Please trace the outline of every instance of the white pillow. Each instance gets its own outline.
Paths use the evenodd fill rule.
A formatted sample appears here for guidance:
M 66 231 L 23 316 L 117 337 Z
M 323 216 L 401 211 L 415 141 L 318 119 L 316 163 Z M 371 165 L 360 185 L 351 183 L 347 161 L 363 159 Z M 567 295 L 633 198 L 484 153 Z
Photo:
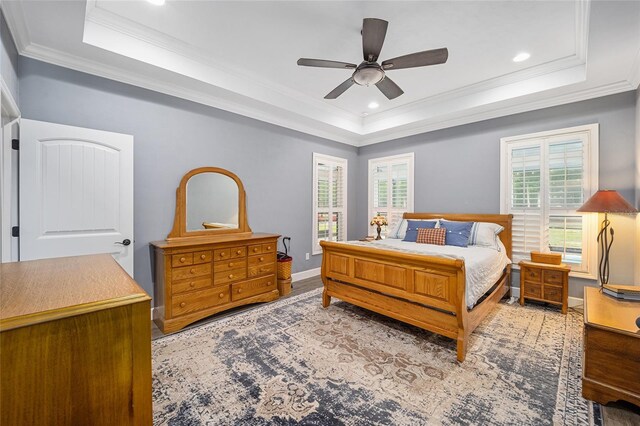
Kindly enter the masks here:
M 469 245 L 473 245 L 491 248 L 500 251 L 500 247 L 498 243 L 498 235 L 505 229 L 502 226 L 494 223 L 480 222 L 475 222 L 471 229 L 471 233 L 469 239 Z

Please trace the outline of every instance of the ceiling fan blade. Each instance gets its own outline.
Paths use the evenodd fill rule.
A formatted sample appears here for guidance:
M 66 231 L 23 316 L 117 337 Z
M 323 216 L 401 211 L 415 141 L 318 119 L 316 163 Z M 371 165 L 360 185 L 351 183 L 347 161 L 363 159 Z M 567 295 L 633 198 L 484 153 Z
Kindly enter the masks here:
M 329 68 L 354 69 L 358 66 L 350 63 L 336 61 L 316 59 L 305 58 L 301 58 L 297 61 L 297 65 L 302 66 L 316 67 Z
M 343 93 L 354 84 L 353 78 L 349 78 L 334 89 L 328 94 L 323 98 L 328 99 L 335 99 Z
M 363 43 L 363 55 L 365 61 L 376 62 L 380 53 L 385 39 L 388 25 L 388 22 L 380 19 L 372 18 L 365 18 L 363 21 L 362 35 Z
M 448 48 L 440 48 L 406 55 L 386 60 L 382 64 L 382 68 L 385 70 L 392 70 L 408 68 L 419 67 L 445 63 L 448 58 Z
M 402 89 L 390 79 L 388 77 L 384 77 L 386 78 L 375 84 L 385 96 L 390 100 L 394 99 L 403 94 L 404 93 Z

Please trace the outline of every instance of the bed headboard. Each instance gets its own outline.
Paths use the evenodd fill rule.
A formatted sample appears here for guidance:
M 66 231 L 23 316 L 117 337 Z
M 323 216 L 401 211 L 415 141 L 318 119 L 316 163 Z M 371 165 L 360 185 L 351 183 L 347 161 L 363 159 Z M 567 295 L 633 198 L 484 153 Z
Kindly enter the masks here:
M 408 219 L 436 219 L 443 218 L 447 220 L 473 222 L 487 222 L 499 224 L 505 228 L 499 235 L 499 237 L 506 248 L 507 254 L 510 259 L 512 258 L 512 223 L 513 215 L 509 214 L 461 214 L 439 213 L 404 213 L 403 218 Z

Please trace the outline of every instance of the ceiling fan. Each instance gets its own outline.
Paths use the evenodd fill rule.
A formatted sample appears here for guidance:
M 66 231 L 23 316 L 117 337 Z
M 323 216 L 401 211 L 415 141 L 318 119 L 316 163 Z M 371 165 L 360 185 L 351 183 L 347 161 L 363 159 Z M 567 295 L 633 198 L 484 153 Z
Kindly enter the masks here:
M 385 75 L 385 71 L 433 65 L 444 63 L 448 60 L 448 48 L 443 48 L 430 50 L 409 54 L 384 61 L 379 65 L 377 61 L 384 42 L 388 26 L 388 22 L 381 19 L 371 18 L 364 18 L 362 27 L 363 51 L 364 61 L 359 65 L 336 61 L 304 58 L 300 58 L 296 63 L 300 66 L 304 66 L 328 68 L 334 68 L 355 69 L 353 75 L 325 96 L 324 99 L 335 99 L 343 93 L 355 83 L 362 86 L 369 86 L 374 83 L 389 100 L 396 98 L 404 93 L 401 88 Z

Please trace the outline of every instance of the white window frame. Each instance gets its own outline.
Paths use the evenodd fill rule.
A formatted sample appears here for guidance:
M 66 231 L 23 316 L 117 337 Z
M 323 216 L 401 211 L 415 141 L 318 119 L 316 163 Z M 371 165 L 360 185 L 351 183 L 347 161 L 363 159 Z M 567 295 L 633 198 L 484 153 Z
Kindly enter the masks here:
M 373 176 L 372 174 L 373 168 L 381 164 L 386 165 L 391 174 L 391 166 L 398 164 L 407 163 L 407 209 L 393 209 L 391 201 L 392 191 L 388 190 L 388 197 L 387 206 L 388 215 L 393 210 L 400 212 L 414 212 L 414 165 L 415 157 L 414 152 L 407 153 L 384 157 L 368 159 L 368 202 L 367 206 L 368 222 L 377 210 L 373 205 L 374 197 L 373 198 L 374 188 Z M 369 234 L 373 235 L 376 226 L 369 225 Z M 389 227 L 382 233 L 385 234 Z
M 574 133 L 587 134 L 587 142 L 584 148 L 586 161 L 584 162 L 585 170 L 584 179 L 588 180 L 588 192 L 582 195 L 585 201 L 598 190 L 599 158 L 599 124 L 592 124 L 501 138 L 500 143 L 500 210 L 503 215 L 509 213 L 509 204 L 511 188 L 511 180 L 512 172 L 509 160 L 509 152 L 514 147 L 541 146 L 541 168 L 545 165 L 549 142 L 568 136 Z M 575 277 L 597 280 L 597 255 L 598 251 L 596 240 L 598 218 L 596 214 L 583 215 L 583 253 L 582 253 L 584 269 L 580 271 L 572 270 L 570 276 Z M 543 217 L 549 217 L 548 173 L 543 168 L 544 178 L 541 183 L 542 213 Z M 514 269 L 519 269 L 518 265 L 514 264 Z M 541 251 L 546 251 L 542 246 Z
M 344 170 L 343 194 L 342 207 L 329 206 L 329 213 L 336 212 L 341 213 L 343 218 L 343 223 L 344 239 L 347 239 L 348 210 L 347 205 L 348 167 L 348 159 L 337 157 L 317 153 L 313 153 L 313 196 L 312 203 L 313 207 L 312 228 L 312 255 L 322 254 L 322 249 L 318 241 L 318 213 L 326 210 L 318 208 L 317 200 L 318 196 L 318 163 L 328 164 L 332 166 L 342 166 Z M 333 201 L 332 185 L 329 185 L 329 203 Z M 329 231 L 329 240 L 330 242 L 333 234 Z

